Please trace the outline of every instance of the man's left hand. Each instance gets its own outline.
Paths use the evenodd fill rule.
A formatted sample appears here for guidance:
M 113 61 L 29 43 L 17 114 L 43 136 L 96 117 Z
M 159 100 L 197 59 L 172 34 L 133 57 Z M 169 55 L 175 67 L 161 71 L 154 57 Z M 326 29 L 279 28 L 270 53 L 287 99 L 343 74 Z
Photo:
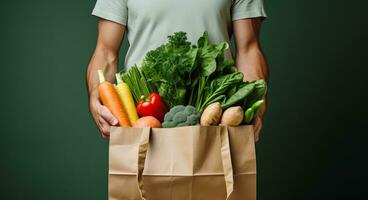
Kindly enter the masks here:
M 258 116 L 254 119 L 253 126 L 254 124 L 254 136 L 255 142 L 258 142 L 260 133 L 262 126 L 262 117 Z

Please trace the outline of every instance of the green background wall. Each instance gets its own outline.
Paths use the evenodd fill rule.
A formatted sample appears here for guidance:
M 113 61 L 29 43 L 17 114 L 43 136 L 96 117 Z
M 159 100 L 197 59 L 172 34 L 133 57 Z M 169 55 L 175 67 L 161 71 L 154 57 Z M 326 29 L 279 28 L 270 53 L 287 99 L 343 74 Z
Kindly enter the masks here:
M 362 1 L 279 0 L 275 1 L 266 0 L 269 17 L 264 24 L 262 32 L 262 42 L 270 67 L 269 107 L 260 141 L 257 145 L 258 167 L 258 200 L 343 199 L 366 199 L 367 161 L 366 149 L 367 79 L 367 4 Z M 96 40 L 96 18 L 89 15 L 96 1 L 54 0 L 14 0 L 0 2 L 0 80 L 1 102 L 0 121 L 1 125 L 0 152 L 0 199 L 24 200 L 107 199 L 107 173 L 108 143 L 101 138 L 89 115 L 85 85 L 85 70 Z

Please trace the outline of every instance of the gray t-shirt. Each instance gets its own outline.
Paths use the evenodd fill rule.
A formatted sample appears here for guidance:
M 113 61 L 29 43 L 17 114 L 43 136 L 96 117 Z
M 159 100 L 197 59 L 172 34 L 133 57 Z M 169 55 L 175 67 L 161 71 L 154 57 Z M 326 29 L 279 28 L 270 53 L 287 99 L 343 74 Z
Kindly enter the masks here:
M 210 43 L 229 42 L 232 31 L 232 21 L 241 19 L 259 17 L 266 17 L 263 0 L 98 0 L 92 14 L 99 17 L 125 25 L 127 29 L 128 40 L 130 45 L 125 60 L 125 67 L 129 68 L 135 64 L 139 65 L 148 51 L 156 48 L 167 41 L 167 36 L 179 31 L 187 32 L 188 40 L 195 44 L 198 38 L 202 35 L 204 31 L 208 31 Z M 230 48 L 228 49 L 227 56 L 231 56 Z

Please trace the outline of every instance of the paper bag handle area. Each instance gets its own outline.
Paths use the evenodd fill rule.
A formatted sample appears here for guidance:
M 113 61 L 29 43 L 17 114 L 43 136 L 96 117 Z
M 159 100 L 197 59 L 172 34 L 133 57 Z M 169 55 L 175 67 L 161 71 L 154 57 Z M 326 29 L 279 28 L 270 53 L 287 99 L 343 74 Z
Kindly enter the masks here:
M 217 131 L 220 131 L 221 147 L 221 158 L 224 172 L 224 176 L 226 188 L 226 200 L 228 199 L 233 191 L 233 186 L 234 182 L 233 175 L 233 171 L 231 158 L 229 136 L 228 127 L 219 127 Z M 144 127 L 142 131 L 139 143 L 138 158 L 138 171 L 137 175 L 138 187 L 142 200 L 146 200 L 145 196 L 145 192 L 143 186 L 143 172 L 146 158 L 151 130 L 152 129 L 148 127 Z
M 144 127 L 142 131 L 139 143 L 138 158 L 138 173 L 137 175 L 138 187 L 141 197 L 142 200 L 146 200 L 145 197 L 145 192 L 143 188 L 143 173 L 146 157 L 148 148 L 151 129 L 150 127 Z
M 233 171 L 231 158 L 230 145 L 229 138 L 228 127 L 221 127 L 220 131 L 221 145 L 221 156 L 224 173 L 225 182 L 226 186 L 226 193 L 227 195 L 226 200 L 229 199 L 230 196 L 233 191 L 233 186 L 234 182 L 233 175 Z

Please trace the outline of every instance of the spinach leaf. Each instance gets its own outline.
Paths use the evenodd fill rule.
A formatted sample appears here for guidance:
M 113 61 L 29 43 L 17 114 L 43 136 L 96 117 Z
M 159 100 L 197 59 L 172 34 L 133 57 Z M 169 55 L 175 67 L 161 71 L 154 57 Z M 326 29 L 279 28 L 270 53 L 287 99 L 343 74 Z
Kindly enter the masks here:
M 213 100 L 218 98 L 218 96 L 224 95 L 229 88 L 230 87 L 235 84 L 235 85 L 241 82 L 243 78 L 243 74 L 240 72 L 235 72 L 235 73 L 224 75 L 213 80 L 208 88 L 208 91 L 199 105 L 199 111 L 202 112 L 207 105 L 211 102 L 213 102 Z
M 216 102 L 220 102 L 220 103 L 224 101 L 225 99 L 226 101 L 226 95 L 219 95 L 219 96 L 215 98 L 208 102 L 208 105 L 213 103 Z
M 251 92 L 247 98 L 246 107 L 247 108 L 249 107 L 257 101 L 263 99 L 266 94 L 267 90 L 267 82 L 262 79 L 258 80 L 257 80 L 250 82 L 254 84 L 254 88 L 253 92 Z
M 229 97 L 230 97 L 237 92 L 239 88 L 243 87 L 250 82 L 242 82 L 229 88 L 227 92 L 226 91 L 226 96 Z
M 225 109 L 245 99 L 254 89 L 255 88 L 255 84 L 253 83 L 248 83 L 239 88 L 234 94 L 227 99 L 225 103 L 221 104 L 221 106 L 224 110 Z

